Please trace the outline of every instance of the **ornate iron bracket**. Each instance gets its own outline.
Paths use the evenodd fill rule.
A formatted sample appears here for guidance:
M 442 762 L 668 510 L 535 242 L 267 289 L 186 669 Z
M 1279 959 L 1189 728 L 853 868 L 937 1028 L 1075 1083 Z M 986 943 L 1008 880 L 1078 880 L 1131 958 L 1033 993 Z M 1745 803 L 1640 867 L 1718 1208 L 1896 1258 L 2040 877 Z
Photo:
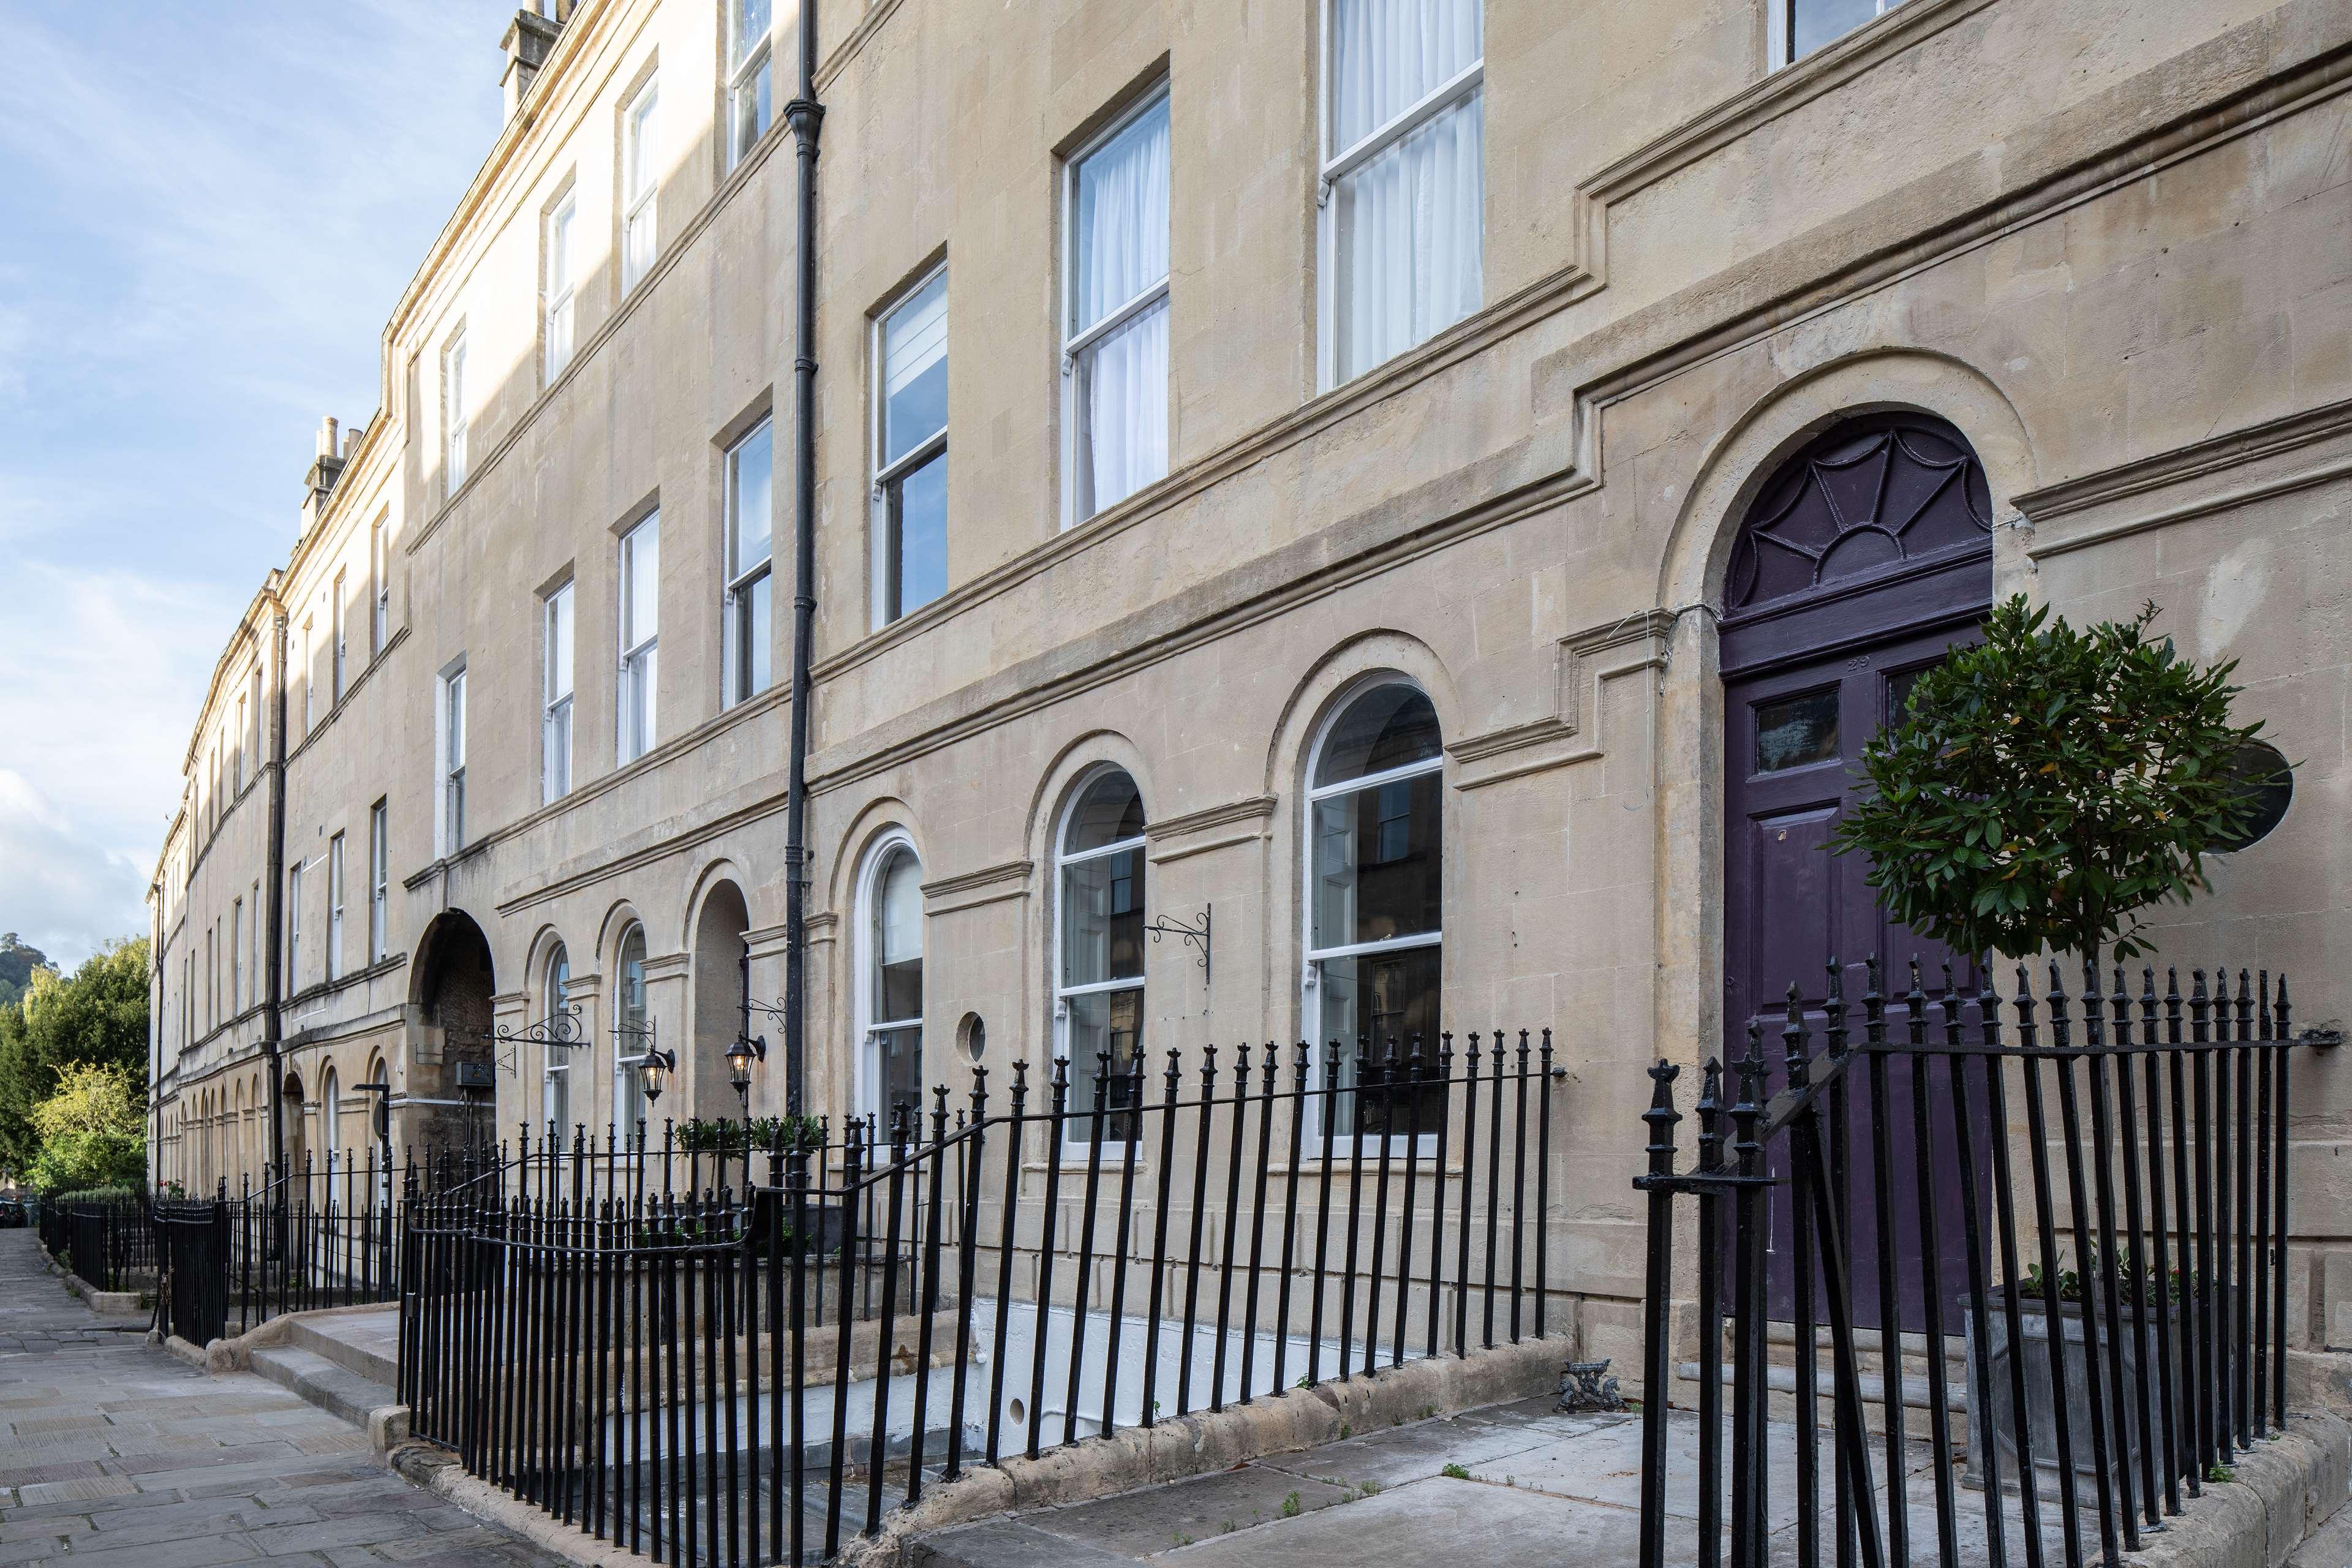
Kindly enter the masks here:
M 1620 1389 L 1619 1380 L 1607 1374 L 1612 1361 L 1605 1359 L 1597 1362 L 1568 1363 L 1559 1385 L 1560 1396 L 1555 1410 L 1565 1413 L 1619 1412 L 1628 1409 Z
M 558 1010 L 547 1016 L 519 1026 L 502 1023 L 489 1029 L 454 1031 L 462 1038 L 479 1041 L 493 1047 L 493 1068 L 513 1075 L 519 1074 L 519 1047 L 526 1043 L 546 1047 L 570 1047 L 583 1044 L 579 1025 L 582 1011 L 576 1006 Z M 504 1047 L 502 1056 L 496 1048 Z
M 1211 977 L 1211 931 L 1213 905 L 1205 905 L 1197 928 L 1164 917 L 1142 928 L 1151 935 L 1155 944 L 1164 936 L 1176 936 L 1188 945 L 1197 946 L 1200 955 L 1197 961 L 1203 973 L 1205 985 Z

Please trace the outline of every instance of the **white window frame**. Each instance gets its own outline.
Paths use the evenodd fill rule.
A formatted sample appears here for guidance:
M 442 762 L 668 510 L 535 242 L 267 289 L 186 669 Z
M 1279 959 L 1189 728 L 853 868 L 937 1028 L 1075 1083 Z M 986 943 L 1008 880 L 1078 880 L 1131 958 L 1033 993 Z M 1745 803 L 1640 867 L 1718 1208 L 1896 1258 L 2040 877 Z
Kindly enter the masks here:
M 466 395 L 467 332 L 461 324 L 446 343 L 441 354 L 445 497 L 455 497 L 467 479 L 467 422 L 469 416 Z
M 289 872 L 287 913 L 288 935 L 287 991 L 290 994 L 299 993 L 301 988 L 300 943 L 301 927 L 301 896 L 304 864 L 298 857 L 291 864 Z
M 303 731 L 305 738 L 316 725 L 315 709 L 315 626 L 313 619 L 306 617 L 302 625 L 300 640 L 303 686 Z
M 541 300 L 542 384 L 551 385 L 570 364 L 576 344 L 576 250 L 578 209 L 575 191 L 567 189 L 542 219 Z
M 1116 763 L 1106 763 L 1088 769 L 1071 789 L 1053 839 L 1052 975 L 1054 989 L 1055 1054 L 1065 1061 L 1071 1058 L 1069 1005 L 1071 998 L 1129 990 L 1147 992 L 1148 964 L 1145 974 L 1073 985 L 1065 984 L 1066 868 L 1129 850 L 1143 854 L 1148 838 L 1140 835 L 1092 849 L 1071 852 L 1065 848 L 1072 821 L 1091 787 L 1110 773 L 1124 773 L 1134 783 L 1132 772 Z M 1091 1146 L 1092 1130 L 1076 1117 L 1065 1123 L 1066 1147 Z M 1107 1129 L 1102 1144 L 1106 1150 L 1123 1150 L 1126 1140 L 1111 1137 Z M 1140 863 L 1146 879 L 1146 915 L 1150 898 L 1150 868 L 1147 855 Z M 1141 1105 L 1129 1110 L 1129 1117 L 1139 1123 Z M 1070 1108 L 1092 1115 L 1091 1100 L 1086 1106 Z M 1126 1066 L 1114 1058 L 1114 1074 Z
M 467 666 L 462 658 L 442 674 L 438 694 L 437 759 L 438 807 L 436 814 L 438 851 L 444 857 L 459 853 L 465 846 L 465 782 L 467 739 Z
M 331 983 L 341 976 L 341 953 L 344 925 L 345 880 L 345 837 L 339 832 L 329 838 L 327 861 L 329 915 L 324 963 L 325 978 Z
M 768 688 L 751 689 L 748 679 L 752 617 L 747 613 L 751 591 L 764 579 L 770 582 L 771 637 L 773 618 L 774 465 L 772 417 L 763 416 L 724 451 L 722 461 L 722 574 L 726 575 L 722 596 L 722 706 L 733 706 Z M 738 562 L 741 519 L 738 458 L 754 438 L 764 433 L 769 437 L 770 458 L 768 550 L 758 562 L 744 566 Z M 771 662 L 769 684 L 772 684 L 773 669 Z
M 233 899 L 230 917 L 229 943 L 230 972 L 229 1004 L 232 1016 L 242 1011 L 244 986 L 245 908 L 243 896 Z
M 370 576 L 371 580 L 371 657 L 381 654 L 389 637 L 389 589 L 385 552 L 386 519 L 379 518 L 371 527 Z
M 884 1031 L 913 1028 L 927 1046 L 923 1016 L 885 1020 L 875 1018 L 877 964 L 874 928 L 884 868 L 899 850 L 914 858 L 919 878 L 924 862 L 909 833 L 902 828 L 891 828 L 869 847 L 859 877 L 853 949 L 856 967 L 854 987 L 855 1059 L 854 1071 L 856 1101 L 864 1116 L 887 1118 L 890 1108 L 882 1103 L 884 1079 L 878 1035 Z M 928 1003 L 929 973 L 928 909 L 922 910 L 925 1006 Z M 887 1121 L 876 1123 L 887 1133 Z
M 1793 12 L 1804 0 L 1769 0 L 1766 6 L 1768 28 L 1768 71 L 1779 71 L 1811 56 L 1792 56 L 1795 32 Z M 1904 0 L 1874 0 L 1874 21 L 1898 7 Z M 1815 53 L 1872 24 L 1864 21 L 1811 52 Z
M 551 1042 L 542 1049 L 541 1123 L 556 1125 L 554 1152 L 560 1156 L 565 1145 L 563 1135 L 571 1130 L 572 1047 Z M 552 1019 L 568 1009 L 569 967 L 567 947 L 559 941 L 548 955 L 541 972 L 545 1018 Z M 560 1082 L 566 1113 L 561 1120 L 551 1115 Z M 558 978 L 559 966 L 563 973 Z
M 249 906 L 252 917 L 248 923 L 250 948 L 249 957 L 253 1001 L 260 1001 L 260 989 L 266 978 L 263 967 L 263 933 L 266 923 L 266 911 L 262 904 L 260 880 L 257 878 L 251 885 Z
M 1320 1080 L 1327 1057 L 1321 1025 L 1320 965 L 1328 961 L 1444 946 L 1444 864 L 1440 865 L 1440 924 L 1437 931 L 1386 940 L 1317 948 L 1314 944 L 1316 878 L 1314 815 L 1318 802 L 1433 773 L 1441 776 L 1438 811 L 1444 811 L 1443 744 L 1433 758 L 1321 786 L 1312 785 L 1325 752 L 1342 720 L 1361 698 L 1385 686 L 1406 686 L 1428 695 L 1422 684 L 1397 673 L 1381 673 L 1351 682 L 1331 704 L 1307 759 L 1300 819 L 1301 870 L 1301 1037 L 1310 1041 L 1310 1086 L 1316 1089 L 1305 1139 L 1318 1151 L 1327 1145 L 1338 1153 L 1349 1153 L 1359 1141 L 1357 1135 L 1329 1133 L 1324 1122 L 1336 1096 Z M 1375 1152 L 1384 1142 L 1392 1152 L 1434 1155 L 1437 1138 L 1433 1128 L 1414 1142 L 1410 1134 L 1362 1138 L 1366 1152 Z M 1342 1053 L 1353 1049 L 1353 1042 L 1341 1041 Z
M 658 203 L 660 174 L 654 163 L 660 151 L 658 77 L 649 77 L 623 110 L 621 181 L 622 201 L 621 238 L 621 288 L 626 295 L 650 271 L 659 257 Z M 640 188 L 631 189 L 633 176 L 642 182 Z
M 248 727 L 248 699 L 241 693 L 237 699 L 236 732 L 237 741 L 232 749 L 231 786 L 233 797 L 241 795 L 245 786 L 247 753 L 247 734 Z
M 371 806 L 369 963 L 381 963 L 387 955 L 388 919 L 388 801 L 380 799 Z
M 728 73 L 727 115 L 724 131 L 728 152 L 727 166 L 731 170 L 772 131 L 774 101 L 773 74 L 771 68 L 773 54 L 773 14 L 771 10 L 769 30 L 747 47 L 735 32 L 740 17 L 740 0 L 720 0 L 727 12 L 728 60 L 732 61 Z M 747 93 L 756 92 L 761 77 L 768 78 L 771 116 L 746 142 L 737 142 L 740 102 Z
M 346 615 L 345 597 L 347 585 L 346 574 L 338 571 L 331 584 L 331 704 L 340 704 L 347 689 Z
M 651 752 L 656 745 L 659 620 L 659 512 L 656 510 L 625 532 L 620 539 L 617 627 L 618 664 L 615 739 L 616 765 L 626 765 Z M 649 543 L 655 553 L 653 632 L 634 645 L 627 641 L 634 616 L 634 554 Z M 634 690 L 644 693 L 641 743 L 632 748 L 631 700 Z
M 887 323 L 893 314 L 948 271 L 944 260 L 896 293 L 875 311 L 869 322 L 868 363 L 872 366 L 869 440 L 874 466 L 870 485 L 872 582 L 870 587 L 872 626 L 877 630 L 913 613 L 902 606 L 893 614 L 889 609 L 900 567 L 888 497 L 893 483 L 946 452 L 952 420 L 945 421 L 938 432 L 895 460 L 883 464 L 887 436 L 887 384 L 886 374 Z M 952 331 L 952 299 L 948 327 Z
M 574 712 L 576 689 L 577 626 L 573 580 L 568 579 L 542 597 L 542 742 L 541 750 L 543 805 L 551 804 L 571 793 L 575 747 Z M 559 670 L 559 649 L 564 641 L 570 641 L 572 656 Z M 561 730 L 560 767 L 550 765 L 558 752 L 555 737 Z M 569 633 L 559 631 L 559 622 Z
M 1164 79 L 1138 98 L 1118 118 L 1065 161 L 1062 185 L 1061 317 L 1064 335 L 1061 363 L 1061 394 L 1063 492 L 1062 528 L 1073 527 L 1102 510 L 1078 512 L 1079 411 L 1076 364 L 1080 353 L 1169 300 L 1169 273 L 1082 331 L 1072 329 L 1076 306 L 1078 182 L 1081 167 L 1089 158 L 1152 110 L 1170 103 L 1170 85 Z M 1172 187 L 1170 210 L 1161 215 L 1172 231 Z M 1172 424 L 1174 400 L 1169 399 L 1167 413 Z M 1172 385 L 1172 342 L 1169 371 Z
M 650 1145 L 653 1131 L 653 1106 L 645 1102 L 635 1082 L 635 1070 L 646 1056 L 646 1039 L 622 1034 L 626 1005 L 627 969 L 624 958 L 632 933 L 646 951 L 641 965 L 650 963 L 652 954 L 642 921 L 633 919 L 623 930 L 614 950 L 612 1025 L 614 1049 L 614 1123 L 625 1149 L 636 1130 L 635 1122 L 642 1119 L 647 1123 L 646 1137 Z M 643 1005 L 644 1020 L 650 1027 L 653 1018 L 649 989 Z M 623 1110 L 634 1107 L 641 1112 L 640 1117 L 624 1117 Z
M 1321 100 L 1318 115 L 1318 353 L 1319 390 L 1328 391 L 1342 384 L 1337 374 L 1337 225 L 1331 199 L 1339 181 L 1454 105 L 1484 89 L 1484 47 L 1479 58 L 1347 148 L 1332 145 L 1338 100 L 1333 82 L 1333 0 L 1319 0 L 1318 75 Z M 1378 366 L 1359 366 L 1348 379 L 1354 380 Z

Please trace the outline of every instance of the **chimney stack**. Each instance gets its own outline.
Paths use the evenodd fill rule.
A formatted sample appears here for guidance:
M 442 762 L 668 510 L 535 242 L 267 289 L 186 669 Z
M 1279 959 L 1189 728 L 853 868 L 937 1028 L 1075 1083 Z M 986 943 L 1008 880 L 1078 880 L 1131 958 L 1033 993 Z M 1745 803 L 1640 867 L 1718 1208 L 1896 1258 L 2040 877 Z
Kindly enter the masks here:
M 337 420 L 331 416 L 323 416 L 317 435 L 315 457 L 305 479 L 305 494 L 301 508 L 301 532 L 306 536 L 322 514 L 331 493 L 345 467 L 346 456 L 339 442 Z M 360 432 L 353 431 L 354 440 Z
M 518 10 L 500 42 L 507 59 L 500 78 L 505 116 L 509 121 L 520 110 L 541 65 L 553 47 L 571 5 L 563 0 L 541 0 L 540 5 Z

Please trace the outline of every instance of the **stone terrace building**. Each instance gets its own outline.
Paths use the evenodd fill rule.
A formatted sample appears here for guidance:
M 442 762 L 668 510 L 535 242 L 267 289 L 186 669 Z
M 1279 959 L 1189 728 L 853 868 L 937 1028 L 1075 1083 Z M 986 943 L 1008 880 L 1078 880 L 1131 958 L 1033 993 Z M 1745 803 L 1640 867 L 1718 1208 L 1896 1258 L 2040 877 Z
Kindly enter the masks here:
M 2095 619 L 2152 600 L 2198 658 L 2230 658 L 2296 771 L 2293 805 L 2163 936 L 2167 954 L 2292 970 L 2305 1023 L 2340 1016 L 2352 957 L 2347 510 L 2352 492 L 2352 16 L 2346 0 L 823 0 L 809 1108 L 868 1112 L 911 1082 L 1100 1048 L 1548 1025 L 1560 1034 L 1551 1253 L 1589 1344 L 1626 1357 L 1642 1255 L 1633 1173 L 1651 1059 L 1699 1060 L 1820 954 L 1903 942 L 1807 858 L 1843 799 L 1840 767 L 1916 669 L 2012 592 Z M 510 28 L 507 125 L 384 328 L 382 407 L 348 437 L 324 433 L 295 549 L 229 636 L 187 754 L 185 799 L 156 876 L 156 1171 L 200 1185 L 285 1153 L 366 1148 L 378 1081 L 399 1143 L 550 1119 L 597 1127 L 636 1114 L 625 1066 L 648 1028 L 682 1063 L 661 1113 L 734 1110 L 720 1050 L 782 983 L 792 557 L 794 18 L 758 0 L 594 0 Z M 2295 1343 L 2352 1345 L 2352 1064 L 2315 1053 L 2298 1066 Z M 579 1008 L 583 1047 L 493 1054 L 481 1031 Z M 1139 928 L 1211 914 L 1214 965 Z M 772 1057 L 752 1109 L 783 1108 Z

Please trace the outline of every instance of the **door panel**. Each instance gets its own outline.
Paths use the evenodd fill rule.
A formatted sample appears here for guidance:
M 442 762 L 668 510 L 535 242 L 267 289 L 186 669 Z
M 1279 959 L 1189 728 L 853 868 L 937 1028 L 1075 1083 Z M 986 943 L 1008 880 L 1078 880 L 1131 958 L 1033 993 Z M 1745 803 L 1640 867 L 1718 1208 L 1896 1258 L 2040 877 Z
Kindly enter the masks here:
M 1978 634 L 1969 628 L 1914 635 L 1727 682 L 1726 1033 L 1725 1063 L 1745 1055 L 1751 1021 L 1761 1030 L 1769 1095 L 1784 1086 L 1783 1039 L 1790 984 L 1799 987 L 1809 1050 L 1822 1048 L 1831 955 L 1838 960 L 1845 1020 L 1854 1041 L 1863 1039 L 1869 958 L 1881 958 L 1890 1037 L 1907 1038 L 1907 1020 L 1897 1002 L 1908 986 L 1908 962 L 1916 955 L 1928 993 L 1940 993 L 1946 962 L 1964 992 L 1978 983 L 1973 964 L 1895 921 L 1876 906 L 1862 856 L 1830 854 L 1828 841 L 1847 808 L 1867 786 L 1855 767 L 1866 741 L 1895 718 L 1916 674 Z M 1883 1327 L 1875 1280 L 1882 1241 L 1898 1247 L 1898 1315 L 1906 1330 L 1925 1327 L 1919 1268 L 1912 1063 L 1895 1059 L 1885 1065 L 1891 1226 L 1876 1215 L 1873 1076 L 1859 1058 L 1850 1069 L 1843 1100 L 1844 1173 L 1833 1187 L 1847 1214 L 1858 1322 Z M 1948 1085 L 1938 1073 L 1930 1088 L 1938 1215 L 1956 1215 L 1961 1190 Z M 1786 1187 L 1771 1200 L 1772 1310 L 1793 1311 L 1793 1236 Z M 1967 1261 L 1958 1225 L 1946 1221 L 1938 1235 L 1948 1325 L 1954 1323 Z M 1773 1174 L 1781 1175 L 1786 1142 L 1772 1148 Z

